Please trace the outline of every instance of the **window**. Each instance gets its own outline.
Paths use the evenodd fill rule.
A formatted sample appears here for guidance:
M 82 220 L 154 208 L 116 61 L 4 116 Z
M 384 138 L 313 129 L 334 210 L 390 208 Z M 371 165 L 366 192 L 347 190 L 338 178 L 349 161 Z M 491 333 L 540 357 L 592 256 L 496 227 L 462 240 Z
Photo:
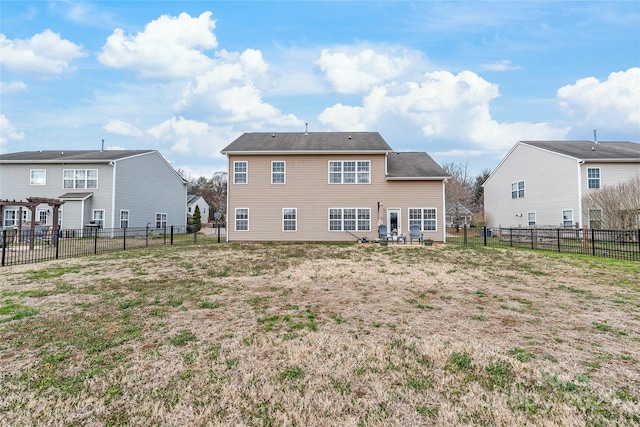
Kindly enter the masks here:
M 4 221 L 3 226 L 6 227 L 13 227 L 18 226 L 19 222 L 19 209 L 8 209 L 4 211 L 3 217 Z M 23 208 L 22 213 L 22 223 L 26 222 L 27 218 L 27 210 Z
M 528 225 L 531 226 L 535 226 L 536 224 L 536 213 L 534 212 L 529 212 L 528 215 Z
M 248 180 L 248 166 L 246 161 L 234 161 L 234 184 L 247 184 Z
M 437 231 L 437 212 L 435 208 L 409 208 L 409 227 L 416 225 L 420 226 L 421 231 Z
M 589 189 L 599 189 L 600 187 L 600 168 L 588 168 L 587 170 L 588 186 Z
M 285 161 L 272 161 L 272 171 L 271 184 L 285 184 Z
M 249 208 L 235 208 L 235 231 L 249 231 Z
M 525 188 L 524 181 L 518 181 L 520 182 L 512 183 L 511 188 L 511 193 L 512 199 L 520 198 L 524 198 L 525 191 L 524 193 Z
M 127 210 L 121 210 L 120 213 L 120 228 L 128 228 L 129 226 L 129 211 Z
M 93 216 L 92 218 L 94 223 L 99 225 L 100 228 L 104 228 L 104 217 L 105 211 L 103 210 L 93 210 Z
M 331 208 L 329 211 L 329 231 L 370 231 L 371 227 L 370 222 L 371 213 L 369 208 Z
M 155 216 L 155 228 L 159 228 L 164 229 L 167 227 L 167 214 L 165 213 L 156 213 Z
M 283 231 L 297 231 L 297 208 L 283 208 Z
M 366 184 L 370 183 L 370 161 L 329 161 L 329 184 Z
M 63 172 L 63 188 L 68 189 L 98 189 L 98 169 L 65 169 Z
M 562 223 L 563 227 L 568 228 L 573 227 L 573 210 L 569 209 L 567 210 L 563 210 L 562 213 L 563 221 Z
M 589 228 L 594 229 L 601 229 L 602 227 L 602 211 L 598 209 L 593 209 L 595 210 L 589 210 Z
M 37 211 L 37 215 L 38 221 L 40 224 L 46 224 L 47 222 L 47 210 L 45 209 L 40 209 Z
M 37 185 L 46 185 L 46 170 L 44 169 L 31 169 L 30 172 L 30 185 L 34 186 Z

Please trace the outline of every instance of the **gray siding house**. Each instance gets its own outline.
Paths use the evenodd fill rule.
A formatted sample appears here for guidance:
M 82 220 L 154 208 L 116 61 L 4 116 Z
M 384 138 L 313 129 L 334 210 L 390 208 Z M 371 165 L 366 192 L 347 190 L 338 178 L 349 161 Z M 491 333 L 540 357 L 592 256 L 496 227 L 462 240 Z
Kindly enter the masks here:
M 442 243 L 445 239 L 444 182 L 448 175 L 426 152 L 394 152 L 378 132 L 330 132 L 306 133 L 245 133 L 221 151 L 229 160 L 229 174 L 227 204 L 227 240 L 232 241 L 354 241 L 358 238 L 378 238 L 378 225 L 385 225 L 389 234 L 409 236 L 410 226 L 418 225 L 425 238 Z
M 152 227 L 161 228 L 168 226 L 186 227 L 186 182 L 156 150 L 94 150 L 90 151 L 37 151 L 0 154 L 0 199 L 5 201 L 0 212 L 0 227 L 14 227 L 20 222 L 33 221 L 45 225 L 53 225 L 52 210 L 46 203 L 36 207 L 36 218 L 31 218 L 31 212 L 5 202 L 24 200 L 31 197 L 63 200 L 57 223 L 64 229 L 80 229 L 91 223 L 104 228 Z
M 640 144 L 631 142 L 553 141 L 521 141 L 515 145 L 491 174 L 484 185 L 485 222 L 490 226 L 517 227 L 547 227 L 580 228 L 591 221 L 597 222 L 599 212 L 585 212 L 582 203 L 583 196 L 594 190 L 626 181 L 640 173 Z

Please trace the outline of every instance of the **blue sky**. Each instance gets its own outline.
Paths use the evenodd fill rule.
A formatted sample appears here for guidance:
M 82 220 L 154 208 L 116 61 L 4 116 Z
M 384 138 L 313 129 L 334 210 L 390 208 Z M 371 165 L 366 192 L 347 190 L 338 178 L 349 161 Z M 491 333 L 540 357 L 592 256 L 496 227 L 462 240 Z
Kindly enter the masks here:
M 100 149 L 103 138 L 106 149 L 157 149 L 175 167 L 183 170 L 191 177 L 208 176 L 227 167 L 220 150 L 243 132 L 304 131 L 307 122 L 311 131 L 378 131 L 396 151 L 427 151 L 439 164 L 466 162 L 474 175 L 494 167 L 518 140 L 592 139 L 596 128 L 598 140 L 624 140 L 640 142 L 640 1 L 563 2 L 521 1 L 480 2 L 342 1 L 130 1 L 4 1 L 0 2 L 0 152 L 53 149 Z

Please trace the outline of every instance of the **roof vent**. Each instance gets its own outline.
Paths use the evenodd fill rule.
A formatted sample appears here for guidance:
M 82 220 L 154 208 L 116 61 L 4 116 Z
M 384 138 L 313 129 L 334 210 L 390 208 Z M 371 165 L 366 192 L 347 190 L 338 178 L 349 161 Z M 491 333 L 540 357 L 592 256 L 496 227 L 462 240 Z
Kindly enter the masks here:
M 348 139 L 352 139 L 351 134 L 350 136 L 349 134 Z
M 272 133 L 272 137 L 275 137 L 275 133 Z
M 597 129 L 595 129 L 593 130 L 594 136 L 594 143 L 598 144 L 596 143 L 598 143 L 597 138 Z
M 308 123 L 305 123 L 305 131 L 304 135 L 309 135 L 308 130 Z

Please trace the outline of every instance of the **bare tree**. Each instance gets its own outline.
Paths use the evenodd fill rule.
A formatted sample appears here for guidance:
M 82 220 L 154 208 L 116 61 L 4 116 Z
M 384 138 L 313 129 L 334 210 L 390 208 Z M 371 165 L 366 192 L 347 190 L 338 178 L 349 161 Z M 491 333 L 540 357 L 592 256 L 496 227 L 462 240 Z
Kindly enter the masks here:
M 452 177 L 445 182 L 445 209 L 447 214 L 456 225 L 464 223 L 465 212 L 472 206 L 473 200 L 473 189 L 470 177 L 468 162 L 456 164 L 451 162 L 442 165 L 443 169 Z
M 635 229 L 640 228 L 640 173 L 627 181 L 615 185 L 605 186 L 600 189 L 591 191 L 583 197 L 582 201 L 584 211 L 591 224 L 592 228 L 623 229 Z

